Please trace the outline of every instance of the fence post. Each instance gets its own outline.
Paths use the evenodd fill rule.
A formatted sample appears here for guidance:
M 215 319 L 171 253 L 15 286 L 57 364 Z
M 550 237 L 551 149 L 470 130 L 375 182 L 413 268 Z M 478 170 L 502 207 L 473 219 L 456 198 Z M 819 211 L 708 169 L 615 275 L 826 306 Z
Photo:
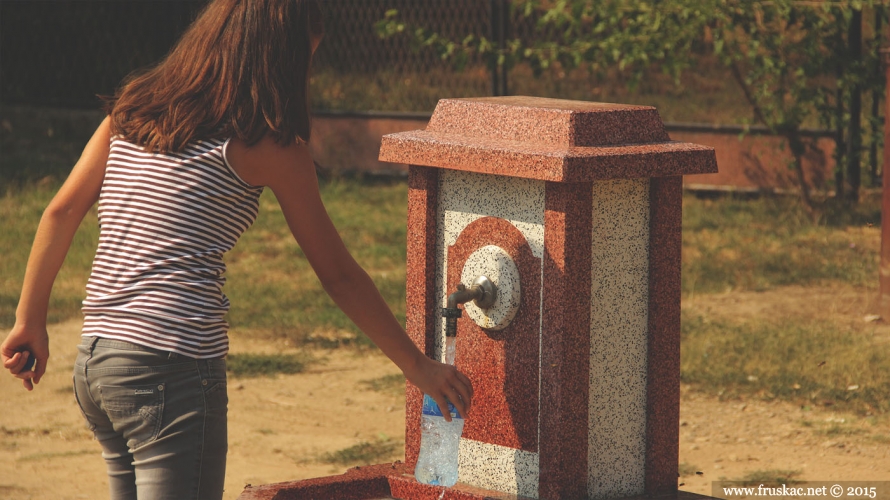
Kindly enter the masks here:
M 880 125 L 880 111 L 881 91 L 876 88 L 872 91 L 872 114 L 869 157 L 870 165 L 870 178 L 872 187 L 877 184 L 878 174 L 878 137 Z M 874 18 L 874 38 L 875 46 L 881 47 L 883 11 L 882 6 L 876 6 Z M 876 77 L 880 76 L 882 62 L 879 57 L 875 62 L 874 72 Z
M 861 132 L 862 86 L 858 81 L 851 90 L 850 111 L 848 168 L 847 174 L 850 189 L 849 200 L 853 202 L 858 202 L 861 182 L 861 149 L 862 141 Z M 853 11 L 848 33 L 849 55 L 851 61 L 860 61 L 862 57 L 862 9 Z
M 506 47 L 506 41 L 509 12 L 509 0 L 490 0 L 490 35 L 492 41 L 499 51 Z M 492 77 L 492 96 L 503 96 L 508 95 L 507 78 L 507 70 L 506 66 L 495 61 L 494 65 L 491 69 Z
M 890 166 L 890 47 L 885 47 L 880 50 L 887 78 L 884 117 L 884 141 L 882 175 L 882 211 L 881 234 L 881 257 L 879 271 L 880 294 L 879 301 L 879 313 L 885 321 L 890 321 L 890 176 L 887 171 Z

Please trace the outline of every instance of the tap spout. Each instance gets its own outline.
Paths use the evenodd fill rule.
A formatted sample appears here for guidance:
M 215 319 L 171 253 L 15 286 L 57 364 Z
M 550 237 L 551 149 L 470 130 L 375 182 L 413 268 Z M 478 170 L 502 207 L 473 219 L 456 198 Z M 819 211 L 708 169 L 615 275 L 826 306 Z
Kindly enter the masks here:
M 458 305 L 473 301 L 479 308 L 488 309 L 493 305 L 497 297 L 497 288 L 491 280 L 484 276 L 480 276 L 469 289 L 463 284 L 457 284 L 457 290 L 447 297 L 446 307 L 442 309 L 442 315 L 446 320 L 445 334 L 449 337 L 456 337 L 457 323 L 457 319 L 461 317 L 462 312 Z
M 457 304 L 462 304 L 481 297 L 483 292 L 480 286 L 473 286 L 469 288 L 462 284 L 458 284 L 456 291 L 448 295 L 446 308 L 457 308 Z

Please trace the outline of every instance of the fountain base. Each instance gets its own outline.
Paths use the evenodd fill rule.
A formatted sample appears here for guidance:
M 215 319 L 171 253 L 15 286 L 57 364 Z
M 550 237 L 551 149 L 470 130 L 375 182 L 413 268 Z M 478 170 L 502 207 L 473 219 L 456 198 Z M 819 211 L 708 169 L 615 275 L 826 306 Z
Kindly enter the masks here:
M 237 500 L 278 500 L 315 499 L 360 500 L 383 499 L 439 500 L 519 500 L 526 498 L 500 492 L 482 489 L 460 483 L 450 488 L 423 484 L 416 481 L 413 475 L 413 470 L 402 462 L 355 467 L 340 475 L 256 486 L 248 485 Z
M 392 499 L 415 500 L 521 500 L 529 498 L 501 492 L 483 489 L 460 483 L 449 488 L 418 483 L 412 474 L 413 470 L 403 463 L 397 462 L 352 468 L 340 475 L 254 486 L 248 484 L 237 500 L 375 500 Z M 655 497 L 644 495 L 626 498 L 621 500 L 711 500 L 712 497 L 684 491 L 676 491 L 675 493 Z

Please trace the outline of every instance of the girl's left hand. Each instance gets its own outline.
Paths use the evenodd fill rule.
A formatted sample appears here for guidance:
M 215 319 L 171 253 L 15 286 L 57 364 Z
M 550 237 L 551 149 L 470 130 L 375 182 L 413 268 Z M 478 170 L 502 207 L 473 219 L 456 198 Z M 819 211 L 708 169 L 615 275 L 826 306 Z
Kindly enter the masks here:
M 8 370 L 15 377 L 21 379 L 25 389 L 31 391 L 45 373 L 49 354 L 49 341 L 46 328 L 35 328 L 21 327 L 15 325 L 4 342 L 0 346 L 0 358 L 3 364 L 3 368 Z M 37 361 L 29 370 L 23 370 L 32 356 Z

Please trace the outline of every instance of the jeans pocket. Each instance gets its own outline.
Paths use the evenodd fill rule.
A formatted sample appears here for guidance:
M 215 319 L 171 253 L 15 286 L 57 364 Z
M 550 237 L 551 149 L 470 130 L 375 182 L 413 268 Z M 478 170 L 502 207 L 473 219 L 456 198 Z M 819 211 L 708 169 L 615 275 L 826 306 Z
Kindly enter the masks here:
M 161 428 L 164 406 L 164 384 L 153 384 L 151 385 L 133 385 L 123 386 L 101 385 L 100 389 L 103 407 L 105 412 L 112 424 L 115 431 L 127 439 L 128 448 L 132 450 L 150 442 L 157 438 Z
M 226 410 L 228 401 L 227 392 L 227 382 L 226 363 L 225 359 L 220 358 L 201 361 L 203 364 L 200 369 L 203 377 L 202 383 L 206 405 L 208 410 Z
M 208 410 L 223 410 L 227 409 L 228 398 L 227 395 L 227 381 L 224 379 L 212 379 L 207 381 L 204 391 L 205 399 Z

